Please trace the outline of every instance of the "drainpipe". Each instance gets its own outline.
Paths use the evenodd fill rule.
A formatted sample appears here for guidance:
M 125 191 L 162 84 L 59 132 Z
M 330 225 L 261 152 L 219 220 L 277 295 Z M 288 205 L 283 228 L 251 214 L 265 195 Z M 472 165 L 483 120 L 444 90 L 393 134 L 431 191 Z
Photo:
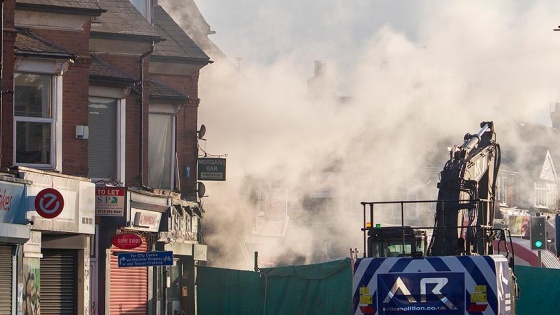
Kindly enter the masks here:
M 143 145 L 144 147 L 144 110 L 145 104 L 144 100 L 145 96 L 144 81 L 144 58 L 149 55 L 153 53 L 155 44 L 153 39 L 149 50 L 141 55 L 139 58 L 140 68 L 140 80 L 141 96 L 140 105 L 139 126 L 140 130 L 139 147 L 139 173 L 138 177 L 140 188 L 147 190 L 151 190 L 153 189 L 144 185 L 144 174 L 143 170 L 144 156 Z
M 0 10 L 0 67 L 0 148 L 3 148 L 3 144 L 2 138 L 3 134 L 2 132 L 3 126 L 2 122 L 3 112 L 3 97 L 4 93 L 3 88 L 3 60 L 4 62 L 3 53 L 3 43 L 4 35 L 3 37 L 4 29 L 4 4 L 5 0 L 2 0 Z M 2 149 L 0 149 L 0 162 L 1 164 L 3 154 Z

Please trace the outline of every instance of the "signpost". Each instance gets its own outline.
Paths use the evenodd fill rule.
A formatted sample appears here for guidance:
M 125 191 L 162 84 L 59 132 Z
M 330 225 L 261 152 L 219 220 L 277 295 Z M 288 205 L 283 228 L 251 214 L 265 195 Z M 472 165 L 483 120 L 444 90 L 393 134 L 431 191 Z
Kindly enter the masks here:
M 138 252 L 118 253 L 118 267 L 138 267 L 161 266 L 169 266 L 173 265 L 173 251 L 152 251 L 150 252 Z
M 42 217 L 49 219 L 57 217 L 62 211 L 64 207 L 64 201 L 63 197 L 60 192 L 55 189 L 51 188 L 47 188 L 42 190 L 36 195 L 34 204 L 36 212 Z

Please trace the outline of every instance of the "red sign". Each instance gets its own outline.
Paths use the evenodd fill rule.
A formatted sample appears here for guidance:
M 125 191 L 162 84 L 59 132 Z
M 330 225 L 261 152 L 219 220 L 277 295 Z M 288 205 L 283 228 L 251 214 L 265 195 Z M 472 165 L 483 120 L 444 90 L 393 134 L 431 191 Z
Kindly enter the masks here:
M 63 197 L 60 192 L 52 188 L 47 188 L 42 190 L 36 195 L 34 204 L 36 212 L 41 216 L 48 219 L 54 218 L 58 216 L 62 211 L 64 207 L 64 201 Z
M 118 234 L 114 236 L 113 236 L 111 240 L 112 245 L 119 248 L 124 249 L 132 249 L 137 247 L 141 245 L 142 241 L 141 237 L 135 234 Z

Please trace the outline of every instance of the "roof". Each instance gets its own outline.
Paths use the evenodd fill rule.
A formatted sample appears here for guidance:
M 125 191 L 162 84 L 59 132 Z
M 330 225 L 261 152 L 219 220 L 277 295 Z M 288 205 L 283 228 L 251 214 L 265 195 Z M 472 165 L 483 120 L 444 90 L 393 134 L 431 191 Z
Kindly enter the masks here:
M 157 41 L 161 40 L 160 36 L 152 26 L 134 6 L 129 0 L 102 0 L 99 4 L 103 9 L 108 10 L 100 16 L 98 22 L 92 23 L 91 34 L 92 37 L 113 37 L 118 36 L 119 38 L 130 37 L 153 39 Z
M 543 170 L 544 167 L 552 166 L 544 163 L 547 162 L 553 163 L 549 159 L 549 151 L 548 147 L 542 146 L 530 146 L 528 147 L 508 147 L 506 151 L 502 149 L 502 165 L 504 169 L 519 172 L 523 174 L 534 175 L 539 176 Z
M 224 59 L 228 58 L 226 56 L 215 43 L 212 42 L 208 36 L 215 33 L 204 18 L 195 2 L 192 0 L 185 0 L 183 1 L 168 1 L 162 2 L 162 6 L 169 12 L 174 19 L 183 29 L 189 37 L 195 41 L 202 50 L 214 60 Z
M 152 55 L 149 57 L 152 59 L 173 58 L 182 59 L 187 62 L 193 62 L 199 64 L 208 64 L 211 60 L 204 52 L 185 32 L 169 15 L 160 5 L 155 5 L 153 12 L 153 19 L 154 25 L 160 35 L 166 39 L 165 41 L 157 44 Z
M 90 66 L 90 70 L 89 75 L 90 81 L 97 83 L 118 84 L 127 86 L 135 83 L 139 80 L 137 78 L 122 71 L 113 65 L 105 61 L 94 55 L 92 55 L 92 62 Z
M 152 78 L 150 81 L 151 85 L 150 86 L 150 99 L 154 100 L 154 99 L 171 101 L 172 102 L 186 102 L 188 99 L 188 95 Z
M 99 16 L 104 10 L 99 5 L 98 0 L 16 0 L 16 8 L 23 10 L 40 10 L 44 12 L 53 11 L 65 13 L 64 12 L 77 14 L 81 14 L 95 16 Z
M 76 58 L 75 54 L 65 48 L 38 35 L 25 30 L 18 30 L 18 34 L 15 41 L 15 54 L 21 56 L 35 56 L 44 58 L 47 57 L 58 59 L 63 59 Z

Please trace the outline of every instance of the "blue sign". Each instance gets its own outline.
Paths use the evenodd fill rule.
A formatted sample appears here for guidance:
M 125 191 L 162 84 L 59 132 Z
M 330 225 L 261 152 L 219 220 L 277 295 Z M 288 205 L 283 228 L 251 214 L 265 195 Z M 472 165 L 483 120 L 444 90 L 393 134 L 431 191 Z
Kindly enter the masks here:
M 404 273 L 382 274 L 378 274 L 378 293 L 377 298 L 378 314 L 397 314 L 401 315 L 405 312 L 417 314 L 464 314 L 465 310 L 465 286 L 463 273 L 443 272 L 438 273 Z
M 14 183 L 2 181 L 0 183 L 0 223 L 27 224 L 26 215 L 27 208 L 26 191 L 26 185 L 18 183 Z
M 169 266 L 173 265 L 173 251 L 152 251 L 150 252 L 136 252 L 118 253 L 118 267 L 137 267 L 160 266 Z

